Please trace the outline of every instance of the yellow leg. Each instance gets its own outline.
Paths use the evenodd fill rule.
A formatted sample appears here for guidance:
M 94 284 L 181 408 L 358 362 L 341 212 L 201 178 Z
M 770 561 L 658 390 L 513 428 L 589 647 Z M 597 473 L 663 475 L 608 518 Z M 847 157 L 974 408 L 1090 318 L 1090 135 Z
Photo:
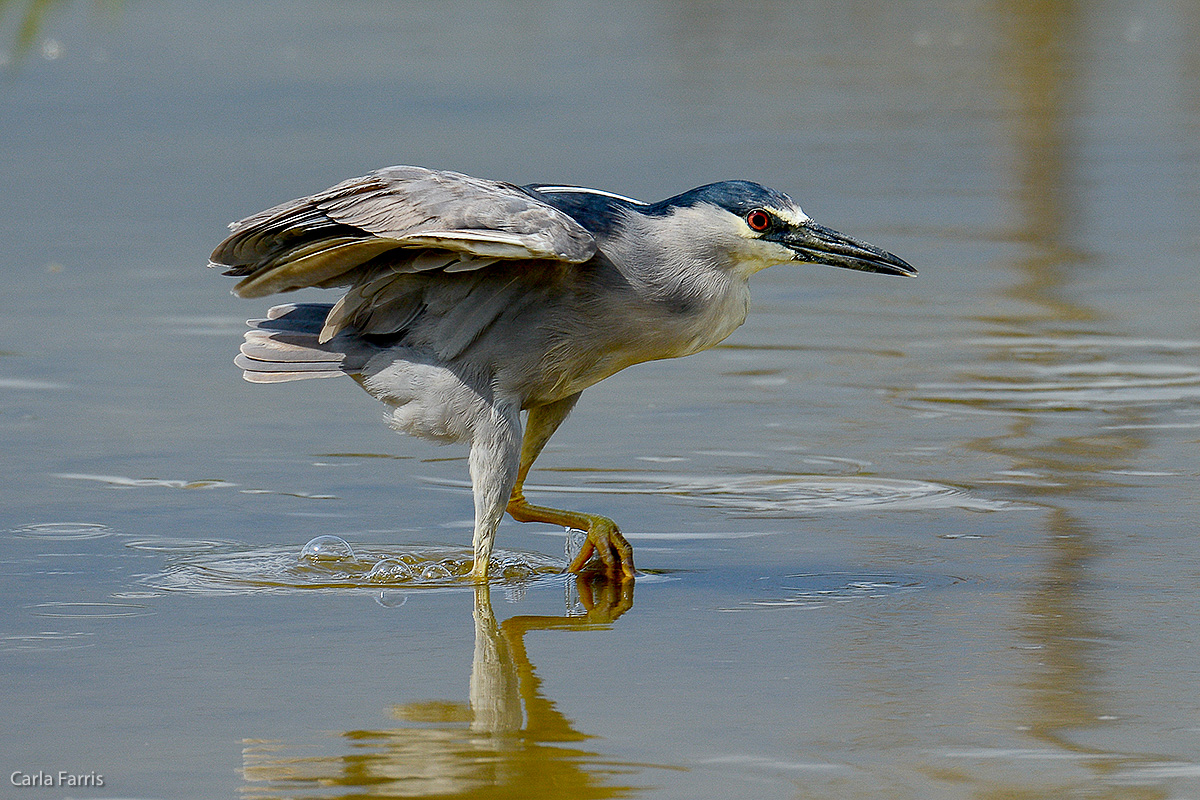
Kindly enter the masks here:
M 533 463 L 552 434 L 566 417 L 578 399 L 578 394 L 563 400 L 530 409 L 523 438 L 517 479 L 507 506 L 508 513 L 519 522 L 542 522 L 585 531 L 587 539 L 580 552 L 567 568 L 577 574 L 594 554 L 598 556 L 611 576 L 629 580 L 635 576 L 632 548 L 611 519 L 602 516 L 533 505 L 526 500 L 523 493 L 524 481 Z

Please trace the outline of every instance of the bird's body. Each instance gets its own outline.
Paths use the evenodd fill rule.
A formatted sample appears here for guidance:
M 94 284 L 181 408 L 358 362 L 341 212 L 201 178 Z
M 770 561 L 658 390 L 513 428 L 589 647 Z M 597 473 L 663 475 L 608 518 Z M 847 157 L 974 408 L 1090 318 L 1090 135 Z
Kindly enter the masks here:
M 495 530 L 506 508 L 518 520 L 546 521 L 588 531 L 588 543 L 571 568 L 578 570 L 594 550 L 612 571 L 633 576 L 632 551 L 610 519 L 530 505 L 521 489 L 530 465 L 584 389 L 634 363 L 691 354 L 716 345 L 743 323 L 749 308 L 749 275 L 777 262 L 800 260 L 895 274 L 916 273 L 896 257 L 812 223 L 788 197 L 753 183 L 716 183 L 652 205 L 588 188 L 536 185 L 521 187 L 414 167 L 390 167 L 255 215 L 233 225 L 233 233 L 213 252 L 212 263 L 243 279 L 234 291 L 247 298 L 312 286 L 349 288 L 336 305 L 277 305 L 264 320 L 252 321 L 237 362 L 248 381 L 271 382 L 348 374 L 391 408 L 390 422 L 398 430 L 425 438 L 467 443 L 475 503 L 475 578 L 485 579 Z M 523 433 L 520 412 L 528 413 Z

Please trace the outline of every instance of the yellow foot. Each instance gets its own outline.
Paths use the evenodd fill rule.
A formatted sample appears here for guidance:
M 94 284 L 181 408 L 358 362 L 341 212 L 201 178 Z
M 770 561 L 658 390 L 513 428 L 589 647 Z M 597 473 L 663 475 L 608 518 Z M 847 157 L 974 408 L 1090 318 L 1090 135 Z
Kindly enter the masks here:
M 614 578 L 598 573 L 575 575 L 575 584 L 579 599 L 586 612 L 586 620 L 590 623 L 609 624 L 613 622 L 632 607 L 635 582 L 622 576 Z
M 585 515 L 588 523 L 585 541 L 580 551 L 568 566 L 568 572 L 580 573 L 593 555 L 599 558 L 607 575 L 614 578 L 631 579 L 635 577 L 636 571 L 634 565 L 632 547 L 620 532 L 616 524 L 610 519 L 595 515 Z
M 633 579 L 636 573 L 634 565 L 632 548 L 612 520 L 601 516 L 532 505 L 524 497 L 519 485 L 514 490 L 507 508 L 508 513 L 518 522 L 543 522 L 585 532 L 586 539 L 580 551 L 568 567 L 569 572 L 579 573 L 593 556 L 598 557 L 610 578 Z

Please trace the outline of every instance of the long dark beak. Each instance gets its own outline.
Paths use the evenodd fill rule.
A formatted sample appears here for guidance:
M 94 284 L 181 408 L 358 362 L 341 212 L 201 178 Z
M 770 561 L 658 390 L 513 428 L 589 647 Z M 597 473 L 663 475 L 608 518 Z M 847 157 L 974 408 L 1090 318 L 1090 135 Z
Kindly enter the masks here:
M 898 256 L 810 221 L 784 232 L 777 241 L 795 252 L 794 260 L 876 273 L 903 276 L 917 276 L 917 270 Z

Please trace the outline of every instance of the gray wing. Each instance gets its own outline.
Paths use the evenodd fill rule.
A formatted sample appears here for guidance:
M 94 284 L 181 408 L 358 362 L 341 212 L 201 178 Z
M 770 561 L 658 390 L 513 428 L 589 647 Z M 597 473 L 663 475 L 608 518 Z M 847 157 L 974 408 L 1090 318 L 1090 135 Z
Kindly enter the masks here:
M 391 273 L 433 270 L 459 271 L 480 269 L 499 260 L 530 259 L 585 263 L 596 253 L 596 243 L 591 234 L 567 215 L 507 183 L 487 181 L 458 173 L 395 165 L 344 182 L 322 192 L 268 209 L 231 225 L 232 233 L 214 250 L 209 264 L 226 268 L 225 274 L 243 278 L 233 291 L 241 297 L 255 297 L 307 287 L 353 286 L 372 282 L 375 295 L 380 291 L 378 262 L 372 267 L 368 263 L 385 253 L 398 250 L 386 260 Z

